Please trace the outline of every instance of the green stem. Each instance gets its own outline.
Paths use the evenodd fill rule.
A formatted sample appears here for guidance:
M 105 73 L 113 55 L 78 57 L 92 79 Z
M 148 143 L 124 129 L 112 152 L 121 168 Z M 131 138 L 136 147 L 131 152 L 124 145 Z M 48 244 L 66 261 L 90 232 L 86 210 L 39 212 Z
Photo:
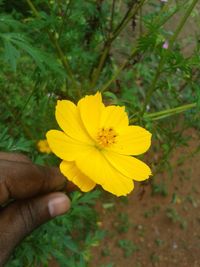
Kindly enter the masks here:
M 178 137 L 176 137 L 174 141 L 169 146 L 169 148 L 167 152 L 162 155 L 162 159 L 161 157 L 159 161 L 158 162 L 158 166 L 157 164 L 156 168 L 154 172 L 154 175 L 158 174 L 161 170 L 165 163 L 166 163 L 167 159 L 175 147 L 176 145 L 179 141 L 182 135 L 186 128 L 186 127 L 184 124 L 182 128 L 179 132 Z
M 136 55 L 138 51 L 137 47 L 134 47 L 132 50 L 131 54 L 128 59 L 124 61 L 118 69 L 113 75 L 109 81 L 104 84 L 100 90 L 102 92 L 104 92 L 110 85 L 111 84 L 115 81 L 121 72 L 127 65 L 131 58 L 132 58 Z
M 58 32 L 58 41 L 60 39 L 64 28 L 66 17 L 67 19 L 67 13 L 69 9 L 70 3 L 71 5 L 71 0 L 69 0 L 67 4 L 66 5 L 63 16 L 62 17 L 62 23 Z
M 139 13 L 139 36 L 141 37 L 143 33 L 143 20 L 142 22 L 143 15 L 143 11 L 141 6 Z
M 115 10 L 116 0 L 112 0 L 111 12 L 110 21 L 110 30 L 108 31 L 112 32 L 113 30 L 113 25 Z
M 70 67 L 68 62 L 58 42 L 54 35 L 50 32 L 48 31 L 49 38 L 51 42 L 54 46 L 61 61 L 63 65 L 63 66 L 70 77 L 72 81 L 75 84 L 76 83 L 73 77 L 73 74 Z
M 179 24 L 177 28 L 172 36 L 170 41 L 169 42 L 169 50 L 173 45 L 174 43 L 181 31 L 190 15 L 196 5 L 199 0 L 193 0 L 192 4 L 189 7 Z
M 168 109 L 161 111 L 148 114 L 144 114 L 144 118 L 149 117 L 147 118 L 155 117 L 166 114 L 177 112 L 181 111 L 181 112 L 186 110 L 189 109 L 196 107 L 197 105 L 196 103 L 193 103 L 184 105 L 174 108 Z
M 137 4 L 133 4 L 132 8 L 127 12 L 124 18 L 118 26 L 113 33 L 112 40 L 113 42 L 121 32 L 127 25 L 133 17 L 137 14 L 140 9 L 144 4 L 146 1 L 147 0 L 142 0 Z
M 174 108 L 164 110 L 147 114 L 144 114 L 143 118 L 145 119 L 149 119 L 153 121 L 162 119 L 167 117 L 172 116 L 176 114 L 184 112 L 188 110 L 196 107 L 197 105 L 197 103 L 190 103 L 192 104 L 188 104 L 184 105 Z M 135 118 L 130 120 L 130 123 L 136 122 L 139 119 Z
M 33 4 L 31 0 L 26 0 L 27 2 L 27 3 L 32 11 L 35 15 L 36 17 L 40 17 L 40 14 L 39 13 Z
M 100 90 L 102 92 L 104 92 L 110 85 L 111 84 L 116 80 L 119 75 L 124 69 L 132 58 L 133 58 L 139 53 L 138 46 L 138 41 L 137 39 L 136 44 L 133 48 L 131 54 L 121 65 L 113 75 L 110 80 L 105 83 Z M 178 9 L 176 9 L 173 13 L 168 16 L 159 26 L 160 27 L 162 26 L 176 13 Z M 162 9 L 162 12 L 165 12 L 168 7 L 167 5 L 164 5 Z M 143 34 L 143 38 L 144 37 L 151 33 L 149 32 L 147 32 Z M 160 19 L 160 15 L 158 15 L 156 19 L 156 21 Z M 142 37 L 141 35 L 140 37 Z
M 144 112 L 145 114 L 147 104 L 148 104 L 152 96 L 152 95 L 156 89 L 157 82 L 159 78 L 161 73 L 162 73 L 162 69 L 164 65 L 165 61 L 165 57 L 161 56 L 161 58 L 158 65 L 155 75 L 148 91 L 145 97 L 145 98 L 142 111 L 141 112 L 141 116 L 143 116 Z
M 151 84 L 150 88 L 147 93 L 145 98 L 143 108 L 141 112 L 141 116 L 145 113 L 147 104 L 149 103 L 151 98 L 153 94 L 156 91 L 157 87 L 156 89 L 157 82 L 162 72 L 163 67 L 165 63 L 166 55 L 170 51 L 173 46 L 174 43 L 181 31 L 190 15 L 195 6 L 199 0 L 193 0 L 192 4 L 190 5 L 185 14 L 181 20 L 173 35 L 169 41 L 169 45 L 167 53 L 163 53 L 161 56 L 160 61 L 158 65 L 157 70 L 155 74 L 154 78 Z
M 105 44 L 102 51 L 98 66 L 97 67 L 94 71 L 92 76 L 93 78 L 91 84 L 91 88 L 95 87 L 100 75 L 106 59 L 111 47 L 111 45 L 115 39 L 116 39 L 126 26 L 132 18 L 136 15 L 138 11 L 145 2 L 147 0 L 141 0 L 140 3 L 136 4 L 137 5 L 133 4 L 133 7 L 129 10 L 128 11 L 122 20 L 114 31 L 114 32 L 109 34 L 108 40 L 106 40 Z
M 63 66 L 66 71 L 66 72 L 69 76 L 74 86 L 74 87 L 78 89 L 78 87 L 76 81 L 75 81 L 73 73 L 71 69 L 68 61 L 64 54 L 64 53 L 61 48 L 56 38 L 53 33 L 48 30 L 47 29 L 47 33 L 52 44 L 55 47 L 57 54 L 61 61 Z M 38 11 L 34 5 L 31 0 L 26 0 L 27 3 L 32 11 L 35 15 L 36 17 L 40 17 L 40 15 Z
M 91 88 L 95 87 L 97 81 L 100 75 L 101 71 L 103 67 L 108 54 L 110 50 L 111 44 L 110 42 L 109 42 L 105 44 L 103 51 L 101 55 L 97 69 L 95 69 L 92 76 L 93 76 L 93 78 L 91 84 Z

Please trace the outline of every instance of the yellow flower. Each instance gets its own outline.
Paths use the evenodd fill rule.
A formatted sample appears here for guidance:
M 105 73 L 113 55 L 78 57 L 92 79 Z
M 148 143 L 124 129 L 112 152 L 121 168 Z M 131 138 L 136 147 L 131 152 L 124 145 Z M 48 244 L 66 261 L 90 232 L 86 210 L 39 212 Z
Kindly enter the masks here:
M 87 192 L 94 188 L 96 184 L 100 185 L 106 190 L 118 196 L 126 195 L 132 191 L 134 187 L 133 180 L 142 181 L 148 178 L 151 174 L 151 170 L 146 164 L 130 155 L 138 155 L 147 151 L 151 143 L 151 134 L 146 130 L 138 126 L 129 126 L 128 117 L 124 107 L 116 106 L 111 106 L 105 107 L 102 101 L 101 95 L 98 91 L 95 95 L 86 96 L 79 101 L 77 105 L 67 100 L 58 101 L 56 108 L 56 120 L 63 131 L 51 130 L 47 132 L 47 140 L 52 151 L 63 160 L 60 165 L 61 172 L 71 181 L 79 187 L 82 191 Z
M 43 153 L 47 153 L 47 154 L 51 153 L 51 150 L 48 143 L 46 139 L 42 140 L 39 140 L 37 144 L 38 150 Z

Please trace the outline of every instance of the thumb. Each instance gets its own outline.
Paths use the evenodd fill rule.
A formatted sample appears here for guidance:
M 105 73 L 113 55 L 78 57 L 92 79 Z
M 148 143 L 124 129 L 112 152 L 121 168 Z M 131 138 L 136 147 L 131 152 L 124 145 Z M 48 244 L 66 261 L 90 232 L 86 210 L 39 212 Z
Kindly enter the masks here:
M 0 266 L 2 266 L 8 259 L 13 250 L 20 241 L 27 235 L 40 225 L 57 216 L 63 214 L 69 210 L 70 206 L 70 201 L 68 197 L 63 193 L 58 192 L 56 193 L 51 193 L 47 195 L 22 201 L 17 201 L 11 204 L 5 208 L 0 212 Z

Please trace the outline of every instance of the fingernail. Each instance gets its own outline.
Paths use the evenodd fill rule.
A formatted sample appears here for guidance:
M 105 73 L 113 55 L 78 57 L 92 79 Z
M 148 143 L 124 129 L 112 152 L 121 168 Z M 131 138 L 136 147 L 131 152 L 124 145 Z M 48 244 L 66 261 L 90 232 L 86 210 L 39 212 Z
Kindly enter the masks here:
M 51 216 L 51 217 L 55 217 L 63 214 L 67 212 L 70 206 L 70 202 L 68 197 L 65 195 L 61 195 L 63 196 L 58 196 L 53 199 L 52 199 L 48 202 L 48 206 L 49 212 Z

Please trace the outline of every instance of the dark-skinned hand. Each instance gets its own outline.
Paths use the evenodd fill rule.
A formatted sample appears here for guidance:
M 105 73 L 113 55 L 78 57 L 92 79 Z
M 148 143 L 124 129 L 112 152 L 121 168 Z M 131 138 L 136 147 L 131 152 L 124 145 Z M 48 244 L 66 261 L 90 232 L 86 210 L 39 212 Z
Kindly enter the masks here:
M 21 154 L 6 153 L 0 152 L 0 266 L 3 266 L 6 262 L 14 249 L 20 242 L 24 238 L 40 225 L 57 216 L 66 213 L 70 207 L 70 201 L 66 194 L 58 191 L 66 189 L 66 179 L 62 175 L 57 168 L 53 168 L 38 166 L 34 164 L 25 156 Z M 67 187 L 69 192 L 71 190 L 70 185 Z

